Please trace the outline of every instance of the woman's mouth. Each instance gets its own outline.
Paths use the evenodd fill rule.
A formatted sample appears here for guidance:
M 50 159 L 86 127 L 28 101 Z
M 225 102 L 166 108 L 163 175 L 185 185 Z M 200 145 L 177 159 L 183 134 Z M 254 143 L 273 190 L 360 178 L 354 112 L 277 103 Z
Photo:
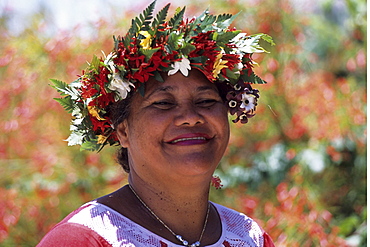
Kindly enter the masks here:
M 166 143 L 177 145 L 192 145 L 205 144 L 212 138 L 207 135 L 203 134 L 187 134 L 189 135 L 185 135 L 179 136 L 175 138 L 168 142 Z

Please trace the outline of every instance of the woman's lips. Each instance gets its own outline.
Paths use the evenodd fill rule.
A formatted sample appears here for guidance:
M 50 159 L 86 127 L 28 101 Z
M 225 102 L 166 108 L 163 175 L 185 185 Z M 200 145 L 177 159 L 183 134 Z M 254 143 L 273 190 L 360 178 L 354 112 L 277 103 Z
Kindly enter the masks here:
M 200 133 L 190 133 L 192 134 L 187 134 L 178 136 L 175 138 L 167 142 L 167 143 L 175 145 L 191 145 L 204 144 L 208 142 L 211 138 L 211 137 L 206 134 Z

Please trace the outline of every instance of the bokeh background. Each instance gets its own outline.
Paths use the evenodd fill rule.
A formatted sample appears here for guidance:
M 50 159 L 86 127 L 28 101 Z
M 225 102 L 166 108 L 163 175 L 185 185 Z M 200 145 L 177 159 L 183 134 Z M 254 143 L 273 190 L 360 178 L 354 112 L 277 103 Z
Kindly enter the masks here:
M 264 44 L 271 54 L 254 55 L 260 65 L 255 72 L 270 83 L 256 86 L 261 92 L 257 115 L 245 126 L 233 124 L 230 145 L 216 173 L 221 177 L 224 187 L 220 190 L 212 190 L 212 200 L 243 212 L 256 219 L 271 236 L 277 246 L 366 246 L 367 201 L 366 196 L 367 95 L 366 76 L 367 57 L 366 20 L 366 0 L 223 0 L 218 1 L 182 0 L 172 1 L 171 14 L 178 7 L 187 6 L 186 16 L 198 16 L 208 6 L 213 14 L 241 12 L 233 25 L 249 34 L 263 32 L 272 36 L 277 44 L 272 47 Z M 126 176 L 114 160 L 116 148 L 106 148 L 100 153 L 80 152 L 78 147 L 68 147 L 65 141 L 69 134 L 70 117 L 53 98 L 59 95 L 50 87 L 49 77 L 72 82 L 94 55 L 101 56 L 103 50 L 107 55 L 113 46 L 112 35 L 124 35 L 132 19 L 152 1 L 104 0 L 0 0 L 0 240 L 0 246 L 35 246 L 52 226 L 81 204 L 115 190 L 127 182 Z M 157 0 L 157 11 L 169 1 Z

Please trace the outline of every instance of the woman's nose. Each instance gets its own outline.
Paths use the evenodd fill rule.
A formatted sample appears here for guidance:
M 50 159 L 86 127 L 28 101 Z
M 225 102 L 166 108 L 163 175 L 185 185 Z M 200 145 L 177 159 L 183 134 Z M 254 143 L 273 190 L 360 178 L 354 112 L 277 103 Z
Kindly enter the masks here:
M 205 120 L 203 116 L 200 111 L 199 107 L 197 107 L 194 103 L 190 102 L 189 103 L 183 104 L 179 106 L 176 118 L 175 119 L 175 125 L 179 126 L 184 125 L 193 126 L 199 124 L 201 124 L 205 122 Z

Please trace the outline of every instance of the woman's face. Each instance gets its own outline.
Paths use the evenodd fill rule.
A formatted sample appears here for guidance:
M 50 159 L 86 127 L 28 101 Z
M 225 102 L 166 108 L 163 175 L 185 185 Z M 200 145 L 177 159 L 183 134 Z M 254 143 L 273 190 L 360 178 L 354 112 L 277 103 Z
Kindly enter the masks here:
M 122 146 L 128 148 L 130 169 L 130 173 L 134 172 L 146 180 L 152 178 L 162 178 L 170 176 L 178 176 L 184 178 L 183 176 L 212 175 L 224 153 L 229 139 L 229 125 L 227 115 L 227 109 L 222 100 L 215 85 L 208 81 L 201 72 L 193 69 L 187 78 L 180 73 L 167 77 L 163 83 L 153 80 L 147 81 L 144 97 L 137 93 L 133 97 L 129 117 L 118 126 L 118 135 Z

